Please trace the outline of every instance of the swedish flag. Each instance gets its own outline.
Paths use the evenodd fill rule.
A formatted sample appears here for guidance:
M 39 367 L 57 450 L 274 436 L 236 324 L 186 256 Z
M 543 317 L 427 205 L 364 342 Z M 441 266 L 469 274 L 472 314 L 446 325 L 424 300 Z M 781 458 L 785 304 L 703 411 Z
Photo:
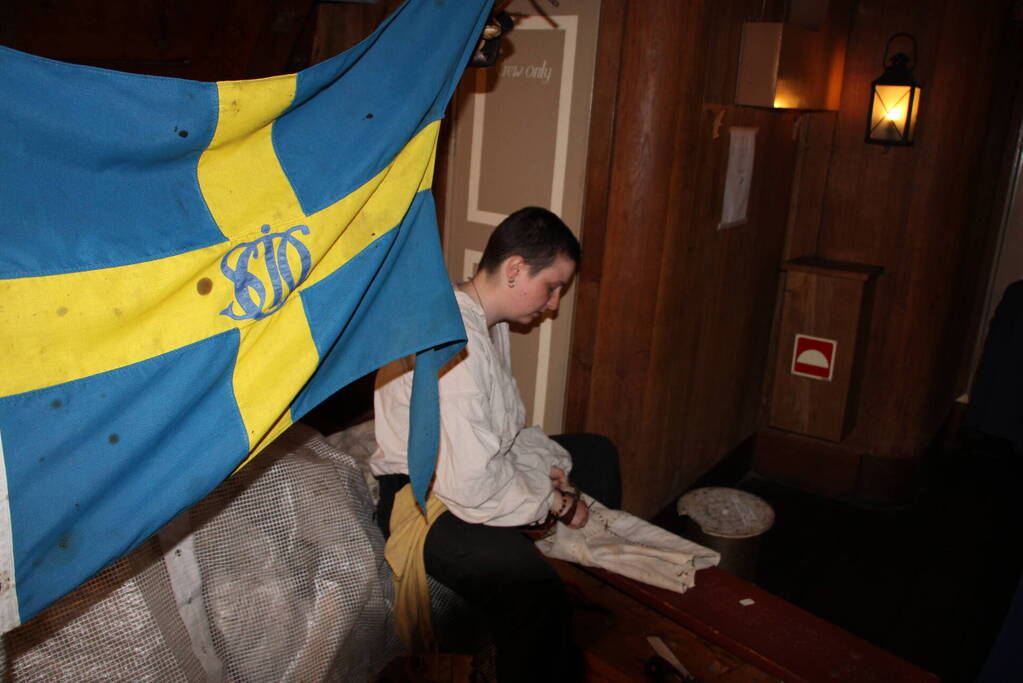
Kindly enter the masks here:
M 0 508 L 0 627 L 6 632 L 145 539 L 181 510 L 202 497 L 298 418 L 341 386 L 400 356 L 418 352 L 410 452 L 413 479 L 421 499 L 433 470 L 437 441 L 436 371 L 458 348 L 464 334 L 439 252 L 431 185 L 439 120 L 484 23 L 490 0 L 409 0 L 359 46 L 297 74 L 250 81 L 208 83 L 134 75 L 60 63 L 0 48 L 0 212 L 0 482 L 8 494 Z

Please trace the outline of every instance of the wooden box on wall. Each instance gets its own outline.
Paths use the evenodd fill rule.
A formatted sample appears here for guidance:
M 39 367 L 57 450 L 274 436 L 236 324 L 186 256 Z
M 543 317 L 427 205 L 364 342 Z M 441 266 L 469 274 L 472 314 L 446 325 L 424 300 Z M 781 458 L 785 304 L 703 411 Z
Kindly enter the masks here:
M 784 263 L 785 280 L 769 421 L 772 427 L 837 442 L 841 441 L 855 423 L 860 371 L 869 332 L 869 318 L 875 280 L 881 267 L 829 261 L 808 257 L 803 257 Z
M 822 31 L 807 30 L 795 25 L 779 22 L 744 22 L 742 30 L 742 40 L 736 84 L 735 104 L 791 109 L 838 110 L 840 101 L 845 44 Z

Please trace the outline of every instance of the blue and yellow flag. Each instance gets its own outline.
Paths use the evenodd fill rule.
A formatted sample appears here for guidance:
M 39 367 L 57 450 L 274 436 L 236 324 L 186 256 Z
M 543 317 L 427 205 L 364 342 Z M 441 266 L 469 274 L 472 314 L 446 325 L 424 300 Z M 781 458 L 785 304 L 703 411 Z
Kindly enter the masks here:
M 0 482 L 6 493 L 0 506 L 0 627 L 4 632 L 28 618 L 154 533 L 181 510 L 200 499 L 295 420 L 344 385 L 403 355 L 418 353 L 409 454 L 413 480 L 422 501 L 435 463 L 437 440 L 436 371 L 459 347 L 465 336 L 440 254 L 431 186 L 439 120 L 483 26 L 490 0 L 409 0 L 359 46 L 297 74 L 250 81 L 207 83 L 128 74 L 61 63 L 0 48 L 0 213 Z

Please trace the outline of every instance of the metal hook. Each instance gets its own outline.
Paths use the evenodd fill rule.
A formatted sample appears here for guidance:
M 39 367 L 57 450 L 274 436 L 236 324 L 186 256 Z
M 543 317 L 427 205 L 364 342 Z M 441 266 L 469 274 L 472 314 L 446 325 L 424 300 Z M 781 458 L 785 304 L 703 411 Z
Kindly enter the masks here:
M 911 64 L 906 66 L 911 69 L 915 68 L 917 57 L 917 45 L 915 37 L 911 34 L 903 32 L 893 35 L 886 44 L 884 57 L 882 67 L 884 68 L 888 67 L 890 47 L 893 41 L 901 37 L 908 38 L 912 44 L 912 57 Z

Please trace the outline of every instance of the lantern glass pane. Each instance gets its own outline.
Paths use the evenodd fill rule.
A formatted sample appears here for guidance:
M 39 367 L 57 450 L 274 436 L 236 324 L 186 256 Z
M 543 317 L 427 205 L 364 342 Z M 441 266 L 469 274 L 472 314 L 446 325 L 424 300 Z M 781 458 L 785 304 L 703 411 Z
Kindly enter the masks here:
M 899 142 L 911 140 L 911 128 L 907 131 L 907 119 L 911 122 L 915 122 L 920 97 L 910 97 L 914 88 L 908 85 L 885 85 L 877 84 L 874 88 L 874 93 L 870 124 L 870 138 L 875 140 Z
M 917 120 L 917 113 L 920 102 L 921 94 L 921 89 L 918 87 L 913 87 L 912 104 L 910 119 L 905 137 L 907 141 L 911 142 L 914 136 Z

